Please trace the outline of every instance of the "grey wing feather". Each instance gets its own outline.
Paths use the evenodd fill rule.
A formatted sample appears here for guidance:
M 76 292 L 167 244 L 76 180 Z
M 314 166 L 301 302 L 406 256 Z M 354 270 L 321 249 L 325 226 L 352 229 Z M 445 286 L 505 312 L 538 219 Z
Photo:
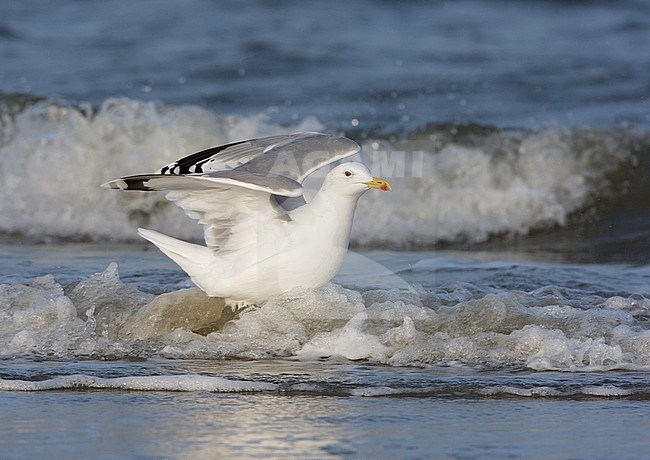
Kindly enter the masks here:
M 287 135 L 281 135 L 249 140 L 211 148 L 185 157 L 162 168 L 158 173 L 166 175 L 196 174 L 233 169 L 269 173 L 288 177 L 300 183 L 312 172 L 328 164 L 357 153 L 360 149 L 357 143 L 347 138 L 328 134 L 306 132 Z
M 339 136 L 317 133 L 301 133 L 284 142 L 272 146 L 263 154 L 236 168 L 240 170 L 257 171 L 264 171 L 291 178 L 301 183 L 310 174 L 316 170 L 328 164 L 355 154 L 360 150 L 360 146 L 350 139 Z
M 273 198 L 280 207 L 286 211 L 291 211 L 305 205 L 306 203 L 304 196 L 294 197 L 289 197 L 277 195 L 274 195 Z
M 289 178 L 269 173 L 262 173 L 239 170 L 226 170 L 204 174 L 192 175 L 149 174 L 129 176 L 105 183 L 102 187 L 115 189 L 149 191 L 163 190 L 167 191 L 178 190 L 202 190 L 229 187 L 238 187 L 286 197 L 297 197 L 302 195 L 303 191 L 301 184 Z
M 295 135 L 280 135 L 262 138 L 240 141 L 224 145 L 217 146 L 191 154 L 161 168 L 157 173 L 174 175 L 185 174 L 195 174 L 228 169 L 233 169 L 251 160 L 257 156 L 261 155 L 269 148 L 279 143 L 285 142 L 291 139 Z

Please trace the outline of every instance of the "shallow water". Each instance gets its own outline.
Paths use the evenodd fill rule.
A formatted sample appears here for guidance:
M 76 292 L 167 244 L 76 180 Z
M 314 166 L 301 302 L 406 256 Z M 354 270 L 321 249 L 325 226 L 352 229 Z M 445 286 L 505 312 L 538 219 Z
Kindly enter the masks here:
M 94 390 L 77 387 L 72 389 L 2 394 L 3 413 L 7 420 L 14 420 L 0 439 L 0 445 L 6 458 L 63 458 L 68 456 L 177 458 L 182 457 L 222 457 L 269 458 L 304 457 L 405 458 L 560 458 L 634 458 L 647 449 L 648 376 L 631 373 L 620 374 L 486 373 L 460 368 L 400 369 L 337 362 L 299 363 L 292 361 L 247 362 L 155 361 L 144 363 L 115 362 L 11 364 L 22 379 L 51 375 L 80 374 L 141 375 L 153 372 L 170 375 L 189 372 L 278 385 L 273 389 L 239 392 L 164 390 Z M 633 396 L 611 390 L 618 385 L 645 387 L 646 394 Z M 552 393 L 566 390 L 570 398 Z
M 408 458 L 599 457 L 632 458 L 645 451 L 646 416 L 650 386 L 647 333 L 649 271 L 647 266 L 562 264 L 527 254 L 452 251 L 351 253 L 336 282 L 319 293 L 303 293 L 240 315 L 228 324 L 215 327 L 208 337 L 188 332 L 205 323 L 205 310 L 183 273 L 161 255 L 140 245 L 67 244 L 3 247 L 0 266 L 13 273 L 2 280 L 4 316 L 0 345 L 0 399 L 6 419 L 17 420 L 0 438 L 0 445 L 8 458 L 145 456 L 158 458 L 233 456 L 249 458 L 318 457 Z M 178 296 L 141 324 L 142 313 L 166 295 Z M 94 267 L 108 265 L 112 261 L 120 262 L 121 280 L 112 273 L 93 276 Z M 54 279 L 46 282 L 33 279 L 43 272 L 55 272 Z M 47 289 L 42 299 L 20 285 Z M 80 313 L 70 316 L 64 309 L 66 297 Z M 439 323 L 434 331 L 426 315 L 435 315 Z M 182 317 L 190 323 L 172 325 Z M 58 326 L 42 321 L 49 317 Z

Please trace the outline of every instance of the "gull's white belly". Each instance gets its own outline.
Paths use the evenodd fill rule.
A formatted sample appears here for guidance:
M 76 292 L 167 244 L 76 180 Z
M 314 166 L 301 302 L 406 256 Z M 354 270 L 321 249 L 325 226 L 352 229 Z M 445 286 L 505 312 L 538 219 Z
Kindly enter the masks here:
M 219 277 L 214 280 L 214 289 L 209 294 L 247 302 L 257 303 L 265 300 L 269 297 L 299 288 L 317 288 L 328 282 L 339 270 L 346 254 L 349 240 L 349 226 L 340 227 L 340 223 L 330 218 L 315 218 L 309 215 L 307 220 L 303 218 L 287 232 L 271 231 L 262 232 L 259 240 L 256 245 L 244 254 L 240 253 L 230 262 L 232 268 L 226 278 Z M 223 265 L 223 261 L 215 260 L 215 268 L 219 265 Z M 215 274 L 222 270 L 215 269 Z
M 304 251 L 294 251 L 290 250 L 265 260 L 233 277 L 228 284 L 230 285 L 226 297 L 252 301 L 262 301 L 271 296 L 290 291 L 297 288 L 317 288 L 328 282 L 338 271 L 344 256 L 344 251 L 330 251 L 323 258 L 313 255 L 306 257 Z

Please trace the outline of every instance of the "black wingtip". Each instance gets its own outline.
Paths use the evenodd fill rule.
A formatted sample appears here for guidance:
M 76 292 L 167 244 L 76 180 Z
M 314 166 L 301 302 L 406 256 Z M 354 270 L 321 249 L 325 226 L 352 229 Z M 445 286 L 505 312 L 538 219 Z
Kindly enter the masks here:
M 145 183 L 152 177 L 148 176 L 140 177 L 135 176 L 133 177 L 127 177 L 114 180 L 105 183 L 100 186 L 103 188 L 116 190 L 135 191 L 155 191 L 155 189 L 148 187 Z
M 203 171 L 203 163 L 220 152 L 228 148 L 248 142 L 250 140 L 244 140 L 209 148 L 189 155 L 161 168 L 160 174 L 167 175 L 176 175 L 202 173 Z

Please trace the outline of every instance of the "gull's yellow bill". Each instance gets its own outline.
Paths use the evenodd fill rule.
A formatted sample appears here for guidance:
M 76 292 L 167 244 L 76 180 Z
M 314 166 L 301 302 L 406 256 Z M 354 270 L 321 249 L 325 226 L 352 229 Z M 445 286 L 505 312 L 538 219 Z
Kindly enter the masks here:
M 385 180 L 380 178 L 372 177 L 374 178 L 370 181 L 364 183 L 367 187 L 371 188 L 375 188 L 379 189 L 383 191 L 390 191 L 391 187 L 389 183 Z

